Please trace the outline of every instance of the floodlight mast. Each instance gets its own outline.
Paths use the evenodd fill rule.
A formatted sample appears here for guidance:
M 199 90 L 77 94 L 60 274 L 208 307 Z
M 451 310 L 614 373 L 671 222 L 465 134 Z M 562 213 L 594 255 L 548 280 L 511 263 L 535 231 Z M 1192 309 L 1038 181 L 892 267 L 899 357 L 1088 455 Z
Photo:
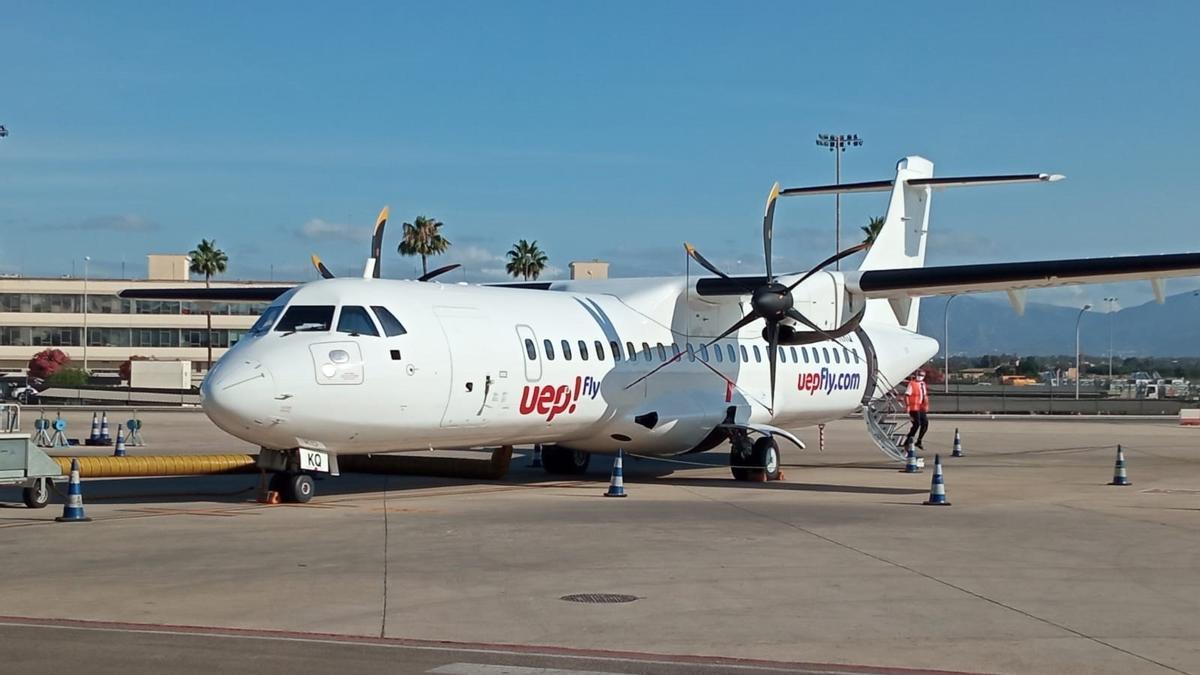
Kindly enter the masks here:
M 864 141 L 856 134 L 818 134 L 816 141 L 817 146 L 828 148 L 835 156 L 835 184 L 840 184 L 840 157 L 847 147 L 860 147 Z M 835 254 L 841 251 L 840 234 L 840 192 L 835 197 Z M 834 269 L 840 269 L 840 260 L 836 260 Z

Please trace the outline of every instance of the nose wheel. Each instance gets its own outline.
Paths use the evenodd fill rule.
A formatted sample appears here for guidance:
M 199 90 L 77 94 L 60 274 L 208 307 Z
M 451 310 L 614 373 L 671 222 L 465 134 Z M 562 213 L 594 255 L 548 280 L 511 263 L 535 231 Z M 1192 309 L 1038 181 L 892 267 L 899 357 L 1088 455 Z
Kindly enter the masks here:
M 272 475 L 269 484 L 269 489 L 278 493 L 283 501 L 290 503 L 308 503 L 315 493 L 315 482 L 310 475 L 302 473 L 277 473 Z

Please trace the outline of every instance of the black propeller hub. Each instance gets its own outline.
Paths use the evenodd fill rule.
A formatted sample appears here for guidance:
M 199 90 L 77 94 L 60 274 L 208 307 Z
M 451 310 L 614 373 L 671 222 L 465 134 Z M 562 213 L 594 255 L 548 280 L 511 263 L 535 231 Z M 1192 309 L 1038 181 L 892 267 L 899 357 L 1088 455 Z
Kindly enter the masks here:
M 766 320 L 778 322 L 785 318 L 787 311 L 793 307 L 793 296 L 787 287 L 777 282 L 771 282 L 757 289 L 752 296 L 751 303 L 756 312 Z

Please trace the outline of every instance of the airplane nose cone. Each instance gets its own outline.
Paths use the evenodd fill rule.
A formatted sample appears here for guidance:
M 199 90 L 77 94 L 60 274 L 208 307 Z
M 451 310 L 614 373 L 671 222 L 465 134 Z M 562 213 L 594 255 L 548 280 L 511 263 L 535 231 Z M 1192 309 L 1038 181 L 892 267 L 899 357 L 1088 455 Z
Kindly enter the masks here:
M 218 426 L 229 433 L 253 442 L 255 431 L 265 431 L 279 423 L 277 393 L 274 381 L 269 370 L 257 361 L 244 359 L 230 362 L 222 360 L 204 381 L 200 389 L 201 405 L 207 416 Z

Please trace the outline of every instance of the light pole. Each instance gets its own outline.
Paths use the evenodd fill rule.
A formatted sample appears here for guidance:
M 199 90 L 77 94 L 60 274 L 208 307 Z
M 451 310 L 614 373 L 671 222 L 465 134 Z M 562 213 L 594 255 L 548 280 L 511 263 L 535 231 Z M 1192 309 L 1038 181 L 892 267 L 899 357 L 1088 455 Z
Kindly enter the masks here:
M 1109 385 L 1111 388 L 1111 383 L 1113 376 L 1113 310 L 1114 304 L 1118 301 L 1118 297 L 1107 297 L 1103 299 L 1108 305 L 1109 323 L 1108 372 Z
M 840 184 L 840 157 L 847 147 L 860 147 L 863 143 L 862 139 L 856 134 L 818 134 L 816 141 L 817 146 L 828 148 L 835 156 L 835 184 Z M 841 251 L 840 238 L 840 193 L 835 193 L 835 254 Z M 835 269 L 840 269 L 840 260 L 835 262 Z
M 946 394 L 949 394 L 949 380 L 950 380 L 948 322 L 950 303 L 959 295 L 955 294 L 950 296 L 946 303 L 944 313 L 944 343 L 945 357 L 944 390 Z
M 88 291 L 89 269 L 90 256 L 84 256 L 84 278 L 83 301 L 83 349 L 84 371 L 88 372 Z
M 1076 357 L 1075 400 L 1080 400 L 1081 359 L 1080 342 L 1080 322 L 1083 314 L 1091 308 L 1092 304 L 1085 304 L 1078 313 L 1076 324 L 1076 346 L 1075 353 Z

